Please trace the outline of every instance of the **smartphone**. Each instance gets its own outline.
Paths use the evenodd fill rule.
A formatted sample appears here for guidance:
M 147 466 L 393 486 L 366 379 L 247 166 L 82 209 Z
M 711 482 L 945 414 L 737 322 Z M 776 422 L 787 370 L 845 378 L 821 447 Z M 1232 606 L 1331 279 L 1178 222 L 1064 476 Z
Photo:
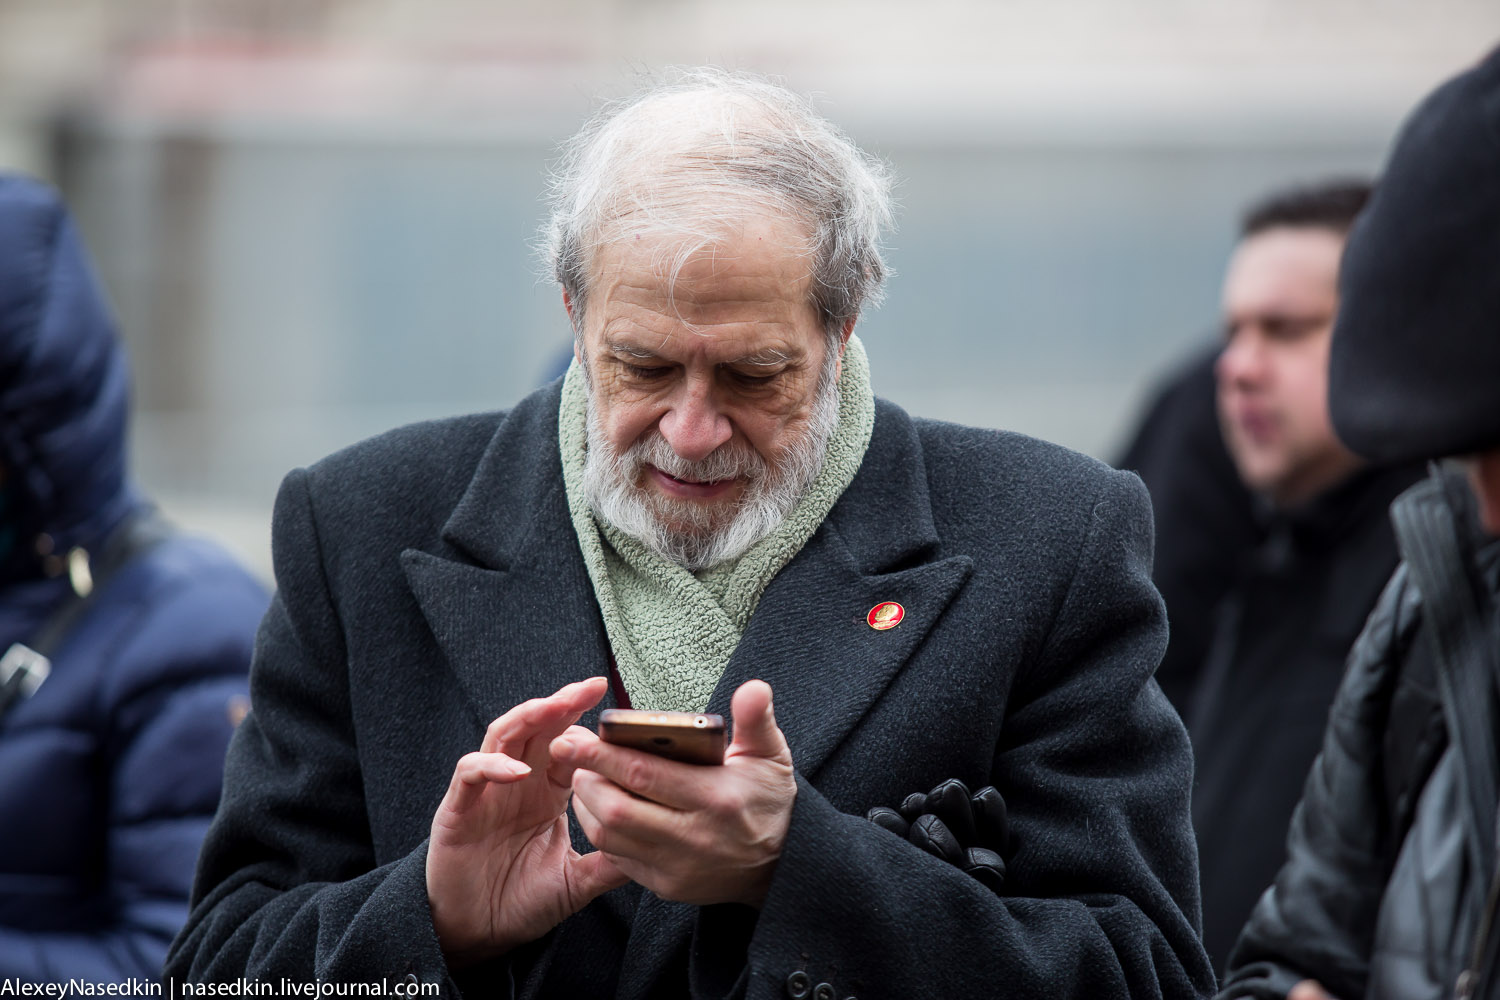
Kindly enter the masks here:
M 726 747 L 726 730 L 724 718 L 720 715 L 616 709 L 606 709 L 600 714 L 599 735 L 604 742 L 630 747 L 670 759 L 693 764 L 708 765 L 722 764 Z

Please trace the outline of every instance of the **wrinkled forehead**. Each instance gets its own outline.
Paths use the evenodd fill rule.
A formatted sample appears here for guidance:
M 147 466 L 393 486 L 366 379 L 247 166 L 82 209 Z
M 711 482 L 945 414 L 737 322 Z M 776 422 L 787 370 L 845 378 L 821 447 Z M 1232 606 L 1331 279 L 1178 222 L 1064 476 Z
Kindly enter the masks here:
M 808 294 L 814 265 L 810 238 L 802 224 L 775 214 L 704 210 L 695 217 L 683 216 L 677 225 L 663 225 L 661 219 L 621 218 L 611 229 L 610 238 L 599 241 L 592 253 L 589 284 L 598 291 L 622 281 L 638 286 L 655 285 L 665 297 L 689 301 L 725 294 L 724 284 L 770 282 Z

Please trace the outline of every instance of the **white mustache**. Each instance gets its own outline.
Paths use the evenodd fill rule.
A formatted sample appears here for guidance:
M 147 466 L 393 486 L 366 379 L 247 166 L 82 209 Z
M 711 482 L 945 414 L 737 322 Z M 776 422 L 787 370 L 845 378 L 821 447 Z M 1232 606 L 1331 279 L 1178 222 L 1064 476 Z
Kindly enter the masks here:
M 647 437 L 634 443 L 620 458 L 621 464 L 630 476 L 638 474 L 642 465 L 649 465 L 672 477 L 689 482 L 709 483 L 742 478 L 752 483 L 760 481 L 768 474 L 767 464 L 756 451 L 742 443 L 728 442 L 703 459 L 690 461 L 679 456 L 658 430 L 653 429 Z

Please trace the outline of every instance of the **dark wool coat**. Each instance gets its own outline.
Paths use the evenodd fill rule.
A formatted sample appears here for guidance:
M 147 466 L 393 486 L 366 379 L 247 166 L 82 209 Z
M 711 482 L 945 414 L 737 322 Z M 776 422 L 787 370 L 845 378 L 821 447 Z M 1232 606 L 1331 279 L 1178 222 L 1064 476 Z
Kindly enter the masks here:
M 445 995 L 504 993 L 509 975 L 524 997 L 782 997 L 799 971 L 820 997 L 1187 997 L 1214 987 L 1198 937 L 1196 859 L 1188 812 L 1191 763 L 1184 729 L 1151 677 L 1166 637 L 1161 603 L 1149 580 L 1152 519 L 1140 481 L 1065 450 L 1018 436 L 915 420 L 881 402 L 872 442 L 857 477 L 809 543 L 770 584 L 708 707 L 726 715 L 732 690 L 754 676 L 769 681 L 799 775 L 788 837 L 763 909 L 668 903 L 632 885 L 609 893 L 509 959 L 452 975 L 434 935 L 423 883 L 427 832 L 458 758 L 479 746 L 485 724 L 516 703 L 609 669 L 605 632 L 566 507 L 557 446 L 558 382 L 503 415 L 475 416 L 401 429 L 290 475 L 276 504 L 274 554 L 281 589 L 263 626 L 252 673 L 252 712 L 230 749 L 225 797 L 201 859 L 193 913 L 169 960 L 168 974 L 196 979 L 415 980 L 445 983 Z M 948 778 L 998 786 L 1008 801 L 1014 840 L 1005 897 L 862 817 Z M 881 601 L 900 601 L 907 617 L 890 631 L 871 630 L 865 614 Z

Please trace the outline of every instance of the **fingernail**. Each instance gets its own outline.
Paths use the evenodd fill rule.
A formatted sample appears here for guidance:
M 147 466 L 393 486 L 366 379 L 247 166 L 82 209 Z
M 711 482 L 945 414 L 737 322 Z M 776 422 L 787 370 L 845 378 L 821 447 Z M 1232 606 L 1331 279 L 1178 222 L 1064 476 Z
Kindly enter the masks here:
M 565 737 L 560 737 L 553 741 L 551 747 L 552 756 L 566 757 L 570 757 L 575 753 L 576 745 L 572 740 Z

